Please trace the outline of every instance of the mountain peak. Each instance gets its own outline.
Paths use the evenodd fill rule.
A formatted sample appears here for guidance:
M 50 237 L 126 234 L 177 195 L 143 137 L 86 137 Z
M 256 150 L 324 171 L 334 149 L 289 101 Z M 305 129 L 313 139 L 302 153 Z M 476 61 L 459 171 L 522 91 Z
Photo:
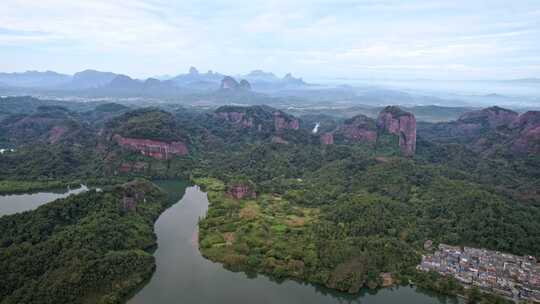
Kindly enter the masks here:
M 247 91 L 251 90 L 251 85 L 247 80 L 243 79 L 239 82 L 237 80 L 230 76 L 226 76 L 222 79 L 220 87 L 221 90 L 225 90 L 240 91 L 240 90 Z
M 198 75 L 199 73 L 199 72 L 196 68 L 192 66 L 191 68 L 190 66 L 189 73 L 191 75 Z

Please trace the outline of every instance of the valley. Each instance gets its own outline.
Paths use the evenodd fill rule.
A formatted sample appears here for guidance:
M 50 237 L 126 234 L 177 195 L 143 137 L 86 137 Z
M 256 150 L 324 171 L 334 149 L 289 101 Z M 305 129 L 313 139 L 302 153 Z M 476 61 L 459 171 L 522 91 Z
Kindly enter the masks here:
M 106 102 L 86 103 L 61 102 L 24 97 L 0 98 L 0 105 L 18 105 L 0 121 L 0 140 L 16 151 L 0 154 L 0 183 L 5 191 L 28 191 L 72 183 L 103 186 L 103 194 L 92 191 L 45 205 L 32 212 L 1 217 L 6 230 L 0 255 L 9 262 L 20 246 L 53 246 L 49 241 L 83 237 L 73 233 L 98 233 L 100 225 L 120 232 L 110 240 L 90 239 L 93 255 L 80 255 L 81 263 L 91 265 L 99 259 L 117 257 L 138 266 L 132 269 L 103 274 L 106 282 L 117 282 L 126 288 L 107 288 L 89 280 L 92 273 L 83 273 L 72 283 L 61 277 L 39 276 L 40 285 L 26 286 L 23 280 L 45 270 L 22 272 L 23 266 L 15 259 L 5 274 L 13 277 L 14 283 L 4 287 L 1 303 L 13 301 L 42 302 L 37 298 L 25 298 L 27 288 L 49 288 L 50 284 L 73 284 L 73 293 L 61 295 L 51 288 L 51 298 L 69 302 L 117 303 L 125 301 L 150 280 L 139 296 L 144 297 L 146 288 L 159 288 L 151 280 L 156 265 L 151 249 L 157 244 L 152 224 L 163 211 L 180 199 L 167 199 L 146 182 L 135 182 L 153 198 L 142 202 L 138 193 L 126 195 L 122 189 L 137 179 L 182 179 L 199 185 L 208 195 L 208 213 L 199 223 L 199 248 L 206 261 L 194 256 L 201 263 L 249 274 L 259 273 L 278 281 L 306 282 L 327 290 L 337 290 L 336 297 L 370 301 L 370 294 L 383 287 L 408 285 L 412 281 L 417 288 L 449 296 L 477 297 L 476 289 L 465 288 L 455 279 L 432 272 L 421 272 L 415 268 L 429 251 L 424 248 L 425 242 L 482 248 L 520 255 L 540 256 L 540 228 L 537 220 L 540 216 L 538 112 L 520 113 L 497 107 L 467 111 L 454 120 L 451 115 L 441 121 L 420 121 L 406 108 L 391 106 L 371 110 L 371 114 L 312 113 L 295 116 L 294 112 L 266 106 L 243 106 L 229 105 L 206 109 L 197 109 L 174 105 L 148 107 Z M 107 209 L 87 209 L 84 214 L 107 212 L 107 222 L 96 226 L 95 218 L 80 218 L 76 209 L 59 218 L 59 224 L 68 221 L 73 232 L 54 229 L 44 236 L 33 235 L 34 241 L 28 245 L 18 236 L 19 227 L 41 223 L 44 210 L 60 204 L 81 208 L 76 201 L 87 196 L 89 202 L 101 202 Z M 504 303 L 504 298 L 480 293 L 480 301 Z M 373 301 L 396 295 L 381 289 Z M 27 259 L 41 258 L 38 251 L 29 250 Z M 410 294 L 410 287 L 399 287 L 396 292 Z M 415 295 L 411 299 L 433 303 L 429 297 L 422 300 Z M 278 287 L 269 282 L 262 284 L 271 290 Z M 332 298 L 322 297 L 320 303 L 332 303 Z M 312 292 L 299 287 L 298 294 Z M 442 113 L 451 113 L 453 109 L 441 109 Z M 88 250 L 78 245 L 72 250 Z M 177 250 L 191 250 L 182 245 Z M 156 258 L 162 254 L 158 246 Z M 192 231 L 193 225 L 182 230 Z

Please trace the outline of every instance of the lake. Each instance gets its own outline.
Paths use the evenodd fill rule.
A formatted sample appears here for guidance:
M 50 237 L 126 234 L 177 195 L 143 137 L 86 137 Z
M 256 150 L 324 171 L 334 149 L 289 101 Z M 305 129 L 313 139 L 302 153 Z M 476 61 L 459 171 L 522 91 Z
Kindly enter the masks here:
M 72 194 L 77 194 L 88 190 L 87 186 L 81 185 L 81 187 L 74 189 L 56 189 L 31 193 L 0 195 L 0 216 L 13 214 L 16 213 L 35 209 L 40 206 L 60 198 L 64 198 Z
M 448 299 L 419 291 L 411 287 L 398 287 L 374 291 L 364 290 L 356 296 L 290 280 L 280 283 L 275 282 L 263 275 L 249 277 L 245 274 L 228 271 L 218 264 L 205 259 L 200 254 L 197 244 L 197 224 L 200 217 L 204 217 L 208 208 L 207 195 L 196 186 L 191 186 L 181 181 L 159 181 L 158 184 L 163 188 L 178 202 L 163 213 L 156 222 L 155 227 L 158 238 L 158 247 L 155 253 L 157 268 L 149 283 L 127 303 L 134 304 L 151 303 L 155 304 L 176 303 L 278 303 L 282 304 L 295 303 L 348 303 L 381 304 L 385 303 L 422 304 L 457 303 L 457 299 Z

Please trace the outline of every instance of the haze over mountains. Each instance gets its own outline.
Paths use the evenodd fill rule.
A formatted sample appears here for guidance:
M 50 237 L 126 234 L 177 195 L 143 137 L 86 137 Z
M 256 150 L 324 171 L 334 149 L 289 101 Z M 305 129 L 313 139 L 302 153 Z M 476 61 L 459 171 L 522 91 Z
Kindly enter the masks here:
M 366 105 L 378 107 L 389 104 L 408 106 L 418 106 L 433 105 L 449 107 L 484 107 L 492 105 L 504 106 L 520 111 L 540 108 L 540 80 L 535 78 L 492 81 L 446 81 L 424 80 L 342 79 L 322 79 L 308 82 L 289 73 L 281 77 L 271 72 L 257 69 L 243 75 L 230 75 L 213 71 L 202 72 L 192 66 L 186 73 L 181 73 L 175 76 L 157 76 L 145 79 L 136 79 L 124 74 L 88 69 L 71 75 L 48 71 L 43 72 L 31 71 L 20 73 L 0 73 L 0 96 L 14 96 L 27 95 L 57 99 L 74 98 L 82 100 L 103 99 L 148 99 L 193 105 L 254 104 L 269 104 L 284 108 L 303 108 L 308 107 L 345 108 Z
M 161 86 L 196 89 L 217 88 L 226 75 L 216 72 L 210 71 L 203 73 L 199 72 L 195 67 L 191 67 L 187 73 L 168 78 L 164 77 L 143 79 L 134 79 L 127 75 L 99 71 L 90 69 L 79 72 L 72 75 L 63 74 L 52 71 L 38 72 L 40 71 L 29 71 L 21 73 L 0 73 L 0 84 L 5 87 L 24 88 L 37 88 L 57 90 L 78 90 L 104 88 L 124 88 L 128 87 L 135 88 L 142 85 Z M 234 77 L 246 79 L 254 85 L 259 86 L 263 89 L 282 88 L 308 85 L 300 78 L 295 78 L 289 73 L 282 78 L 278 77 L 272 73 L 259 70 L 255 70 L 245 75 L 239 75 Z

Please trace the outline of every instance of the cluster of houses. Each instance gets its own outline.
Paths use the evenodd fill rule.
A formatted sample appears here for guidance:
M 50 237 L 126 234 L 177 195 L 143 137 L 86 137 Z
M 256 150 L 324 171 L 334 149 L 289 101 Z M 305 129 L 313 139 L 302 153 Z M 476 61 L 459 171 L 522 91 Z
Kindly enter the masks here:
M 437 250 L 432 254 L 423 256 L 420 264 L 416 268 L 422 271 L 435 271 L 443 275 L 452 276 L 466 286 L 476 286 L 485 291 L 492 292 L 517 301 L 524 300 L 536 302 L 540 303 L 540 266 L 534 257 L 530 256 L 518 256 L 489 250 L 466 247 L 458 247 L 440 244 Z

